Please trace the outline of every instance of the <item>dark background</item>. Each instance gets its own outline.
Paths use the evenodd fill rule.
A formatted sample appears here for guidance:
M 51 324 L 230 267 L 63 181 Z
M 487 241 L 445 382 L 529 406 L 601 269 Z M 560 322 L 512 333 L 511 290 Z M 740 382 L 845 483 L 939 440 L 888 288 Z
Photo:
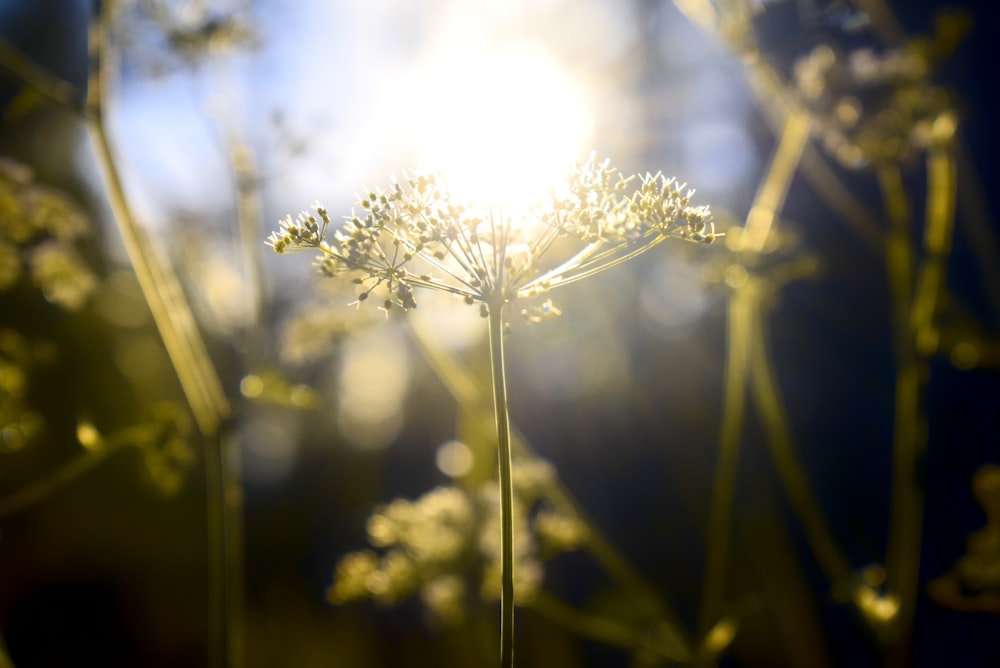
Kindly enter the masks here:
M 696 319 L 674 329 L 650 327 L 635 294 L 663 257 L 645 257 L 635 263 L 631 278 L 558 296 L 588 316 L 517 331 L 510 345 L 511 417 L 602 529 L 690 627 L 696 624 L 722 393 L 726 292 L 705 287 L 705 307 Z M 247 666 L 465 666 L 492 662 L 495 607 L 484 604 L 461 629 L 433 630 L 415 600 L 390 610 L 366 603 L 334 608 L 324 600 L 334 564 L 344 553 L 365 547 L 364 521 L 374 505 L 397 497 L 414 498 L 446 480 L 433 464 L 435 447 L 454 437 L 455 405 L 432 373 L 417 360 L 402 433 L 387 449 L 373 452 L 346 447 L 323 416 L 241 400 L 238 381 L 249 369 L 243 344 L 209 333 L 211 351 L 237 408 L 227 432 L 238 440 L 256 419 L 294 424 L 299 454 L 286 478 L 245 488 Z M 201 463 L 194 463 L 182 492 L 166 497 L 144 485 L 140 457 L 126 448 L 33 507 L 0 521 L 0 629 L 16 666 L 204 666 L 208 643 L 205 495 Z M 865 246 L 799 176 L 784 207 L 782 224 L 799 239 L 796 251 L 817 257 L 822 271 L 779 290 L 770 315 L 771 349 L 798 450 L 838 544 L 858 570 L 884 559 L 888 524 L 894 377 L 883 257 Z M 786 502 L 752 410 L 744 425 L 728 595 L 749 611 L 725 665 L 804 665 L 802 656 L 820 657 L 832 666 L 881 665 L 886 655 L 849 608 L 833 599 Z M 82 414 L 109 428 L 142 419 L 144 398 L 111 363 L 116 334 L 89 309 L 71 315 L 51 308 L 26 286 L 0 295 L 0 326 L 55 343 L 61 354 L 33 380 L 30 401 L 47 419 L 46 437 L 24 452 L 0 455 L 0 495 L 12 492 L 76 455 L 74 427 Z M 973 370 L 958 370 L 945 358 L 933 360 L 926 393 L 929 445 L 922 466 L 926 495 L 921 564 L 922 584 L 947 572 L 965 552 L 965 539 L 986 521 L 970 490 L 971 475 L 985 463 L 1000 463 L 1000 364 L 995 356 Z M 934 80 L 957 95 L 964 139 L 978 176 L 960 174 L 959 189 L 976 177 L 994 210 L 998 139 L 996 10 L 991 2 L 964 3 L 972 29 Z M 647 56 L 634 84 L 646 105 L 639 145 L 621 159 L 624 164 L 671 164 L 681 128 L 662 112 L 657 91 L 676 74 L 663 44 L 705 39 L 670 4 L 638 1 L 621 5 L 636 21 L 636 49 Z M 76 159 L 84 133 L 73 113 L 40 105 L 2 127 L 0 151 L 36 168 L 37 178 L 69 190 L 100 217 L 105 209 Z M 85 83 L 87 2 L 0 2 L 0 33 L 50 71 L 82 87 Z M 921 587 L 909 661 L 922 666 L 1000 666 L 1000 617 L 951 611 L 930 601 Z M 519 613 L 517 654 L 520 666 L 629 666 L 627 652 L 578 638 L 527 610 Z M 587 357 L 609 328 L 615 330 L 628 385 L 567 398 L 547 393 L 541 365 L 579 363 L 566 349 Z M 947 281 L 995 348 L 998 323 L 960 211 Z M 546 566 L 549 590 L 582 608 L 601 609 L 614 590 L 586 555 L 566 554 Z M 774 1 L 762 26 L 762 45 L 779 64 L 806 50 L 817 36 L 839 34 L 836 25 L 803 22 L 792 3 Z M 896 2 L 892 7 L 910 34 L 927 33 L 942 2 Z M 104 225 L 85 249 L 99 271 L 110 271 L 115 230 Z M 865 171 L 842 175 L 871 211 L 882 211 L 874 179 Z M 752 108 L 743 120 L 763 166 L 774 138 Z M 923 202 L 922 169 L 918 163 L 903 170 L 914 203 Z M 750 208 L 752 182 L 727 202 L 738 219 Z M 164 373 L 152 393 L 179 402 L 175 379 Z M 0 101 L 6 109 L 22 89 L 6 75 L 0 81 Z M 818 641 L 805 655 L 792 652 L 785 634 Z M 276 289 L 276 314 L 293 299 Z M 298 369 L 300 380 L 321 382 Z

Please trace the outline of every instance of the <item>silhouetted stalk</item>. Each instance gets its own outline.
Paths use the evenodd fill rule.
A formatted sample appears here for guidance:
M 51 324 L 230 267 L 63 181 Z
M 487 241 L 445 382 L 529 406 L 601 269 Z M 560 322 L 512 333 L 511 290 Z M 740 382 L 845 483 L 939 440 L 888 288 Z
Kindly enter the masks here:
M 926 205 L 926 221 L 924 239 L 925 258 L 918 272 L 911 318 L 918 353 L 927 357 L 937 351 L 939 334 L 934 325 L 934 317 L 945 285 L 946 263 L 950 251 L 953 232 L 957 182 L 955 161 L 947 148 L 937 148 L 930 151 L 927 158 L 928 193 Z
M 706 558 L 698 625 L 699 637 L 704 640 L 722 615 L 732 520 L 732 506 L 738 469 L 739 451 L 745 407 L 754 319 L 759 317 L 759 284 L 741 267 L 727 280 L 732 288 L 727 332 L 728 342 L 724 387 L 724 402 L 719 452 L 709 518 Z M 807 113 L 800 110 L 787 116 L 778 143 L 772 155 L 766 176 L 759 187 L 739 241 L 740 250 L 759 253 L 763 250 L 771 234 L 777 213 L 782 207 L 808 138 L 811 121 Z M 715 664 L 715 655 L 703 644 L 698 661 L 703 665 Z
M 537 614 L 582 637 L 587 638 L 609 645 L 633 651 L 644 651 L 672 662 L 686 663 L 690 658 L 686 651 L 672 651 L 668 644 L 656 642 L 657 638 L 647 633 L 635 630 L 612 619 L 587 614 L 542 591 L 535 593 L 528 607 Z
M 754 320 L 749 367 L 753 402 L 761 416 L 768 446 L 777 471 L 794 510 L 804 529 L 807 541 L 827 579 L 834 584 L 846 581 L 852 575 L 849 563 L 835 543 L 821 508 L 812 493 L 809 481 L 795 454 L 789 421 L 773 373 L 773 366 L 769 358 L 767 346 L 766 322 L 762 314 Z
M 115 2 L 103 2 L 91 30 L 92 65 L 88 91 L 86 117 L 96 157 L 101 168 L 113 214 L 138 281 L 200 431 L 206 442 L 205 454 L 210 572 L 209 603 L 213 644 L 210 664 L 216 666 L 235 666 L 231 650 L 234 638 L 241 637 L 235 626 L 234 608 L 239 604 L 235 591 L 239 584 L 233 580 L 233 573 L 242 571 L 230 565 L 240 557 L 240 549 L 226 542 L 233 537 L 231 522 L 238 521 L 238 509 L 234 513 L 230 503 L 239 498 L 240 483 L 228 466 L 219 432 L 220 423 L 229 414 L 229 405 L 208 355 L 181 287 L 168 262 L 160 257 L 133 215 L 126 198 L 104 119 L 106 88 L 111 63 L 110 32 Z
M 913 288 L 913 250 L 910 235 L 911 220 L 909 203 L 896 163 L 885 162 L 875 169 L 889 222 L 885 248 L 890 300 L 893 348 L 898 363 L 906 357 L 905 347 L 910 344 L 910 312 Z
M 489 304 L 489 324 L 494 403 L 498 449 L 499 485 L 502 530 L 501 569 L 502 580 L 501 593 L 501 668 L 511 668 L 513 664 L 514 616 L 514 596 L 513 495 L 511 446 L 503 347 L 504 326 L 503 319 L 503 296 L 498 294 Z
M 253 150 L 249 144 L 234 137 L 229 137 L 227 152 L 235 183 L 237 218 L 239 233 L 239 244 L 242 255 L 242 260 L 250 290 L 248 299 L 253 321 L 260 322 L 267 322 L 263 261 L 259 239 L 262 228 L 262 204 L 259 183 L 259 177 Z M 254 339 L 248 336 L 247 355 L 255 356 L 256 348 Z M 266 328 L 257 327 L 252 329 L 254 338 L 266 335 Z
M 605 161 L 598 164 L 594 156 L 570 169 L 565 197 L 552 192 L 552 201 L 539 203 L 540 209 L 512 215 L 497 206 L 472 211 L 452 203 L 441 175 L 411 174 L 402 182 L 394 182 L 389 191 L 369 190 L 357 204 L 365 213 L 353 216 L 328 240 L 331 223 L 329 211 L 319 203 L 295 217 L 285 216 L 267 242 L 279 254 L 314 249 L 320 252 L 319 270 L 327 276 L 348 275 L 357 287 L 359 305 L 379 289 L 383 310 L 416 308 L 416 288 L 428 288 L 459 296 L 469 305 L 479 303 L 481 315 L 488 317 L 499 466 L 501 537 L 501 667 L 508 668 L 513 664 L 514 598 L 513 487 L 511 477 L 511 438 L 507 403 L 503 345 L 505 308 L 511 299 L 536 297 L 549 290 L 611 268 L 671 238 L 710 244 L 716 237 L 709 208 L 690 206 L 691 191 L 663 173 L 640 175 L 635 192 L 626 194 L 629 182 Z M 577 239 L 579 251 L 557 263 L 557 268 L 539 275 L 546 256 L 563 237 Z M 521 223 L 533 220 L 543 224 L 537 232 Z M 542 314 L 551 312 L 551 301 L 538 308 Z
M 724 399 L 719 451 L 709 516 L 705 566 L 702 588 L 698 630 L 699 638 L 704 639 L 722 615 L 731 533 L 733 501 L 738 468 L 742 426 L 744 417 L 750 340 L 756 297 L 753 292 L 757 287 L 749 284 L 734 290 L 729 303 L 727 356 L 724 386 Z M 713 665 L 716 657 L 701 653 L 699 660 L 700 665 Z
M 679 657 L 690 657 L 690 632 L 684 628 L 668 604 L 659 597 L 655 587 L 646 581 L 620 553 L 588 516 L 558 478 L 553 478 L 539 493 L 560 512 L 584 524 L 587 528 L 585 542 L 582 547 L 614 578 L 624 586 L 646 597 L 655 604 L 663 626 L 663 635 L 676 639 L 678 645 L 672 655 Z M 495 433 L 495 420 L 491 410 L 488 418 L 482 409 L 483 399 L 480 387 L 465 369 L 430 337 L 409 321 L 408 332 L 425 360 L 453 397 L 460 408 L 476 420 L 481 433 Z M 519 433 L 515 425 L 510 425 L 511 452 L 523 457 L 537 458 L 531 447 Z M 558 622 L 561 616 L 549 617 Z
M 767 242 L 773 223 L 785 200 L 804 148 L 808 140 L 811 123 L 810 115 L 801 109 L 787 115 L 777 146 L 774 151 L 765 178 L 757 192 L 753 205 L 748 215 L 741 239 L 743 249 L 761 251 Z
M 936 308 L 945 283 L 946 262 L 951 244 L 956 196 L 955 163 L 947 147 L 937 147 L 929 152 L 927 160 L 928 191 L 924 237 L 925 256 L 919 269 L 910 318 L 910 345 L 897 373 L 894 445 L 894 471 L 887 567 L 888 586 L 898 599 L 899 610 L 895 628 L 900 635 L 908 633 L 915 609 L 918 586 L 923 507 L 923 494 L 918 462 L 925 452 L 927 440 L 927 425 L 923 409 L 923 390 L 928 372 L 925 359 L 937 350 L 938 334 L 934 324 Z

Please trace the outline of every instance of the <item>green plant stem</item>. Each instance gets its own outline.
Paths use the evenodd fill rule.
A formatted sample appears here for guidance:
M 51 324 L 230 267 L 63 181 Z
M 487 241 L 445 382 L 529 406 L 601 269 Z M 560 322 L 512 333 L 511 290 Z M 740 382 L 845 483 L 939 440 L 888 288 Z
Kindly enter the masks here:
M 61 487 L 75 480 L 91 469 L 119 448 L 120 446 L 104 446 L 97 450 L 85 452 L 75 457 L 54 472 L 44 477 L 0 500 L 0 519 L 17 513 L 39 502 Z
M 499 485 L 502 531 L 501 566 L 502 581 L 501 592 L 501 668 L 512 668 L 513 662 L 514 619 L 513 495 L 511 445 L 503 346 L 504 329 L 503 314 L 504 298 L 498 294 L 489 304 L 489 324 L 494 403 L 498 448 Z
M 889 223 L 885 248 L 892 317 L 894 351 L 898 363 L 906 356 L 905 349 L 909 344 L 910 327 L 909 318 L 913 287 L 913 259 L 914 253 L 910 236 L 910 207 L 902 181 L 898 166 L 893 163 L 887 163 L 877 166 L 876 173 Z
M 0 34 L 0 66 L 9 71 L 43 97 L 58 105 L 76 109 L 79 102 L 80 93 L 79 89 L 66 81 L 54 76 L 46 69 L 30 59 Z
M 745 249 L 759 252 L 763 250 L 769 238 L 774 221 L 786 198 L 791 181 L 799 164 L 802 153 L 808 141 L 811 124 L 810 115 L 801 109 L 787 115 L 780 134 L 778 144 L 772 155 L 765 180 L 761 184 L 743 230 L 742 245 Z
M 910 313 L 910 339 L 897 373 L 895 406 L 893 480 L 889 541 L 886 562 L 888 588 L 898 597 L 899 611 L 894 627 L 897 637 L 893 638 L 899 646 L 905 645 L 914 614 L 919 580 L 919 562 L 924 500 L 918 463 L 926 448 L 927 438 L 926 418 L 922 410 L 923 390 L 928 372 L 925 358 L 936 351 L 938 334 L 933 324 L 936 308 L 945 285 L 946 260 L 950 250 L 954 219 L 956 183 L 955 164 L 948 149 L 934 148 L 928 155 L 928 189 L 924 243 L 925 258 L 920 267 Z
M 690 658 L 686 650 L 668 642 L 659 642 L 660 636 L 635 629 L 611 619 L 587 614 L 540 590 L 533 595 L 532 601 L 528 606 L 532 611 L 579 636 L 591 639 L 609 645 L 634 651 L 644 650 L 672 662 L 687 663 Z M 673 632 L 667 627 L 664 634 L 668 636 Z
M 809 545 L 827 579 L 834 584 L 848 581 L 851 575 L 849 562 L 835 543 L 823 513 L 811 490 L 807 476 L 795 454 L 790 426 L 774 374 L 767 348 L 766 322 L 762 312 L 757 314 L 751 336 L 749 370 L 753 402 L 761 416 L 768 447 L 785 491 L 798 518 L 802 525 Z
M 7 517 L 23 510 L 46 498 L 61 487 L 75 480 L 112 454 L 127 446 L 140 444 L 149 439 L 149 431 L 142 428 L 131 428 L 119 432 L 93 449 L 86 450 L 69 461 L 61 467 L 43 478 L 36 480 L 29 485 L 0 500 L 0 518 Z
M 542 491 L 544 498 L 560 512 L 579 521 L 587 527 L 587 537 L 584 548 L 606 572 L 624 586 L 648 598 L 655 606 L 665 625 L 664 635 L 676 639 L 677 643 L 674 654 L 689 658 L 691 642 L 690 633 L 681 623 L 668 604 L 658 596 L 655 588 L 643 578 L 607 538 L 558 479 L 553 479 Z M 410 335 L 421 354 L 461 408 L 474 420 L 474 429 L 491 437 L 495 430 L 493 411 L 482 410 L 484 399 L 479 385 L 465 368 L 450 354 L 437 345 L 434 338 L 408 320 Z M 515 425 L 511 425 L 511 451 L 519 457 L 538 458 L 531 447 L 519 433 Z
M 709 516 L 705 572 L 702 587 L 698 632 L 700 638 L 705 638 L 722 615 L 732 522 L 732 508 L 738 467 L 742 425 L 744 416 L 750 341 L 756 301 L 756 286 L 750 283 L 733 291 L 729 304 L 728 337 L 723 411 L 719 452 Z M 700 663 L 705 666 L 714 663 L 714 657 L 702 656 Z
M 241 583 L 236 579 L 243 570 L 236 561 L 241 561 L 241 548 L 231 543 L 239 534 L 241 485 L 236 471 L 229 465 L 219 427 L 231 410 L 178 280 L 167 261 L 159 256 L 133 214 L 125 195 L 121 175 L 115 160 L 104 117 L 105 101 L 113 54 L 110 47 L 111 25 L 116 3 L 109 0 L 103 3 L 91 29 L 91 69 L 85 115 L 96 156 L 103 174 L 113 214 L 138 281 L 200 431 L 204 437 L 208 518 L 209 566 L 209 615 L 213 642 L 210 652 L 210 665 L 221 667 L 238 666 L 239 655 L 233 652 L 243 635 L 238 627 Z
M 927 158 L 928 189 L 924 241 L 925 258 L 918 273 L 910 318 L 918 354 L 928 356 L 937 351 L 939 334 L 933 322 L 944 290 L 948 256 L 950 252 L 953 233 L 957 183 L 956 164 L 948 149 L 938 148 L 930 151 Z

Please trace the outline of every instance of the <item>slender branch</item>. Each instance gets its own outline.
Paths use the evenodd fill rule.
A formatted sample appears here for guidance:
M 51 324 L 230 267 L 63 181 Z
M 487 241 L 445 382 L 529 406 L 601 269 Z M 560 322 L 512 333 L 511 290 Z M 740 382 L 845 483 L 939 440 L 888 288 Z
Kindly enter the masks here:
M 489 304 L 489 324 L 494 403 L 498 446 L 499 484 L 502 529 L 502 543 L 501 566 L 502 579 L 501 598 L 501 668 L 513 668 L 514 621 L 513 494 L 510 428 L 507 402 L 503 344 L 504 329 L 503 316 L 503 296 L 497 292 Z
M 118 437 L 102 443 L 96 449 L 84 451 L 53 472 L 8 496 L 0 500 L 0 519 L 17 513 L 39 502 L 58 489 L 77 479 L 109 456 L 127 445 L 133 444 L 142 436 L 135 430 L 130 430 Z
M 801 109 L 797 109 L 786 116 L 778 143 L 766 172 L 767 176 L 757 191 L 754 203 L 748 215 L 741 239 L 744 250 L 761 251 L 767 242 L 773 223 L 786 198 L 790 185 L 809 137 L 811 122 L 809 114 Z
M 103 175 L 114 216 L 136 275 L 201 432 L 206 435 L 215 434 L 222 418 L 228 414 L 229 407 L 219 380 L 211 363 L 178 280 L 165 260 L 158 255 L 133 215 L 124 193 L 124 189 L 104 120 L 104 99 L 108 75 L 111 2 L 106 2 L 94 26 L 93 47 L 97 52 L 89 86 L 88 123 L 93 146 Z
M 945 286 L 945 268 L 953 231 L 956 181 L 954 160 L 947 148 L 934 148 L 928 155 L 928 191 L 924 247 L 926 256 L 920 268 L 910 314 L 911 342 L 897 372 L 894 435 L 894 468 L 887 567 L 888 587 L 898 598 L 899 610 L 894 629 L 901 634 L 908 633 L 915 609 L 919 576 L 920 550 L 924 498 L 919 473 L 919 460 L 924 453 L 927 441 L 927 425 L 923 409 L 923 390 L 928 372 L 924 358 L 937 350 L 937 339 L 934 318 L 939 297 Z
M 693 23 L 699 26 L 703 31 L 714 34 L 718 28 L 718 18 L 716 10 L 712 3 L 707 0 L 674 0 L 675 6 Z
M 803 173 L 816 193 L 825 199 L 826 203 L 844 219 L 856 234 L 872 248 L 877 248 L 881 245 L 882 234 L 878 227 L 877 220 L 857 198 L 829 166 L 817 148 L 808 142 L 804 147 L 800 165 Z M 788 97 L 782 78 L 764 58 L 747 59 L 746 80 L 767 122 L 777 135 L 784 128 L 786 120 L 790 115 L 806 111 Z
M 698 631 L 700 637 L 704 638 L 722 615 L 732 522 L 732 510 L 738 467 L 741 433 L 744 416 L 748 369 L 749 347 L 757 303 L 756 286 L 748 284 L 733 291 L 729 304 L 728 337 L 724 391 L 724 401 L 719 452 L 709 518 L 705 568 L 703 579 Z M 713 663 L 710 657 L 703 657 L 703 664 Z
M 86 116 L 95 153 L 103 174 L 111 207 L 130 261 L 200 431 L 205 438 L 205 454 L 210 570 L 209 606 L 213 643 L 210 664 L 221 667 L 233 665 L 233 640 L 239 636 L 236 610 L 240 604 L 237 582 L 230 561 L 238 547 L 231 543 L 235 537 L 227 522 L 230 501 L 239 499 L 238 481 L 232 481 L 219 428 L 230 408 L 180 285 L 168 262 L 159 256 L 135 218 L 128 203 L 105 123 L 104 112 L 112 56 L 110 38 L 114 2 L 105 0 L 91 27 L 92 66 L 88 90 Z
M 685 663 L 691 659 L 685 648 L 672 645 L 658 636 L 651 636 L 647 633 L 639 631 L 611 619 L 587 614 L 540 590 L 534 596 L 529 606 L 531 610 L 581 637 L 589 638 L 608 645 L 635 651 L 642 650 L 671 661 Z
M 61 106 L 77 109 L 82 101 L 81 91 L 71 83 L 53 75 L 46 69 L 35 62 L 13 45 L 0 34 L 0 67 L 8 71 L 49 101 Z
M 888 277 L 894 351 L 898 362 L 906 356 L 905 349 L 911 344 L 909 323 L 913 289 L 913 272 L 914 252 L 910 234 L 911 219 L 909 202 L 904 188 L 898 166 L 893 163 L 883 163 L 876 168 L 876 174 L 881 191 L 889 223 L 889 229 L 885 246 L 885 254 Z
M 823 157 L 818 149 L 810 143 L 806 145 L 800 164 L 801 172 L 813 190 L 852 230 L 867 247 L 874 250 L 880 250 L 884 245 L 883 235 L 879 228 L 877 217 L 849 190 Z
M 546 284 L 549 289 L 570 284 L 619 265 L 646 252 L 668 238 L 665 234 L 652 230 L 640 237 L 627 243 L 616 245 L 588 258 L 578 266 L 572 266 L 579 254 L 542 276 L 534 279 L 518 290 L 518 296 L 530 295 L 537 285 Z M 592 250 L 591 246 L 600 247 L 599 243 L 586 247 L 584 251 Z M 633 249 L 617 257 L 613 257 L 628 248 Z
M 835 542 L 822 511 L 812 492 L 808 479 L 795 454 L 788 418 L 773 373 L 773 366 L 768 356 L 766 323 L 762 313 L 755 321 L 751 336 L 749 370 L 753 400 L 762 418 L 768 446 L 784 488 L 804 529 L 808 543 L 827 579 L 834 584 L 845 581 L 852 575 L 849 563 Z
M 946 148 L 936 148 L 929 152 L 927 160 L 928 188 L 924 245 L 926 256 L 919 273 L 914 294 L 911 321 L 918 353 L 926 355 L 936 353 L 939 335 L 934 325 L 934 318 L 946 285 L 947 260 L 953 235 L 957 185 L 956 166 L 951 154 Z

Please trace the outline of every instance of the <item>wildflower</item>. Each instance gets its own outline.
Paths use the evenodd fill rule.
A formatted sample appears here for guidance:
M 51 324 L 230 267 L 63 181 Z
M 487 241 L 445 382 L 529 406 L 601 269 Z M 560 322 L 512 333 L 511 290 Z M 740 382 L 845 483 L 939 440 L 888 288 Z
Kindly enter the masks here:
M 661 173 L 627 178 L 594 157 L 572 168 L 565 183 L 527 211 L 511 212 L 499 207 L 476 207 L 453 201 L 443 176 L 416 172 L 386 189 L 370 190 L 359 197 L 358 208 L 331 236 L 329 211 L 317 203 L 312 211 L 284 218 L 267 240 L 276 253 L 319 250 L 317 265 L 322 275 L 346 278 L 356 286 L 358 305 L 375 295 L 383 310 L 417 308 L 417 288 L 429 288 L 457 296 L 489 320 L 494 406 L 497 430 L 500 494 L 479 538 L 479 552 L 486 560 L 480 592 L 485 596 L 501 598 L 501 666 L 508 668 L 513 664 L 514 603 L 529 601 L 541 583 L 542 571 L 526 521 L 534 485 L 546 483 L 546 470 L 534 470 L 517 482 L 513 476 L 503 347 L 504 307 L 518 299 L 534 297 L 623 263 L 670 237 L 709 244 L 716 237 L 709 209 L 691 205 L 692 190 Z M 441 513 L 417 514 L 414 524 L 399 521 L 391 507 L 368 525 L 373 544 L 389 547 L 395 561 L 412 567 L 407 573 L 419 574 L 421 561 L 433 573 L 463 551 L 464 515 Z M 370 589 L 374 598 L 391 601 L 402 594 L 398 587 L 416 588 L 411 578 L 399 586 L 385 565 L 371 575 L 378 587 Z M 530 321 L 559 312 L 549 301 L 538 310 L 521 309 Z M 525 487 L 528 497 L 515 504 L 514 485 Z
M 512 213 L 498 207 L 476 208 L 453 201 L 442 175 L 416 173 L 390 185 L 389 190 L 373 189 L 359 196 L 358 210 L 330 235 L 331 220 L 328 211 L 317 203 L 312 211 L 286 217 L 267 241 L 277 254 L 318 249 L 317 267 L 326 276 L 343 276 L 358 286 L 358 304 L 377 292 L 383 310 L 417 308 L 417 288 L 430 288 L 454 294 L 487 315 L 491 306 L 538 294 L 619 264 L 670 237 L 707 243 L 716 238 L 709 208 L 690 204 L 693 192 L 674 179 L 659 174 L 625 178 L 607 163 L 592 158 L 572 168 L 565 183 L 528 211 Z M 576 241 L 576 252 L 566 253 L 564 240 Z M 544 313 L 555 312 L 550 303 Z M 525 311 L 531 319 L 539 314 Z
M 347 554 L 339 563 L 336 568 L 335 583 L 327 590 L 327 597 L 330 602 L 336 604 L 362 599 L 370 595 L 368 584 L 369 577 L 378 569 L 378 556 L 370 550 Z
M 34 182 L 31 170 L 13 161 L 0 157 L 0 290 L 10 289 L 26 274 L 41 289 L 47 300 L 68 310 L 79 310 L 96 287 L 96 277 L 72 244 L 90 230 L 90 224 L 80 209 L 69 196 L 57 189 Z
M 949 141 L 953 132 L 933 132 L 935 126 L 947 125 L 955 115 L 953 101 L 943 89 L 932 84 L 931 76 L 934 63 L 926 49 L 916 42 L 883 52 L 863 47 L 843 54 L 823 43 L 796 61 L 793 72 L 793 89 L 814 114 L 813 123 L 825 149 L 846 167 L 857 168 L 868 164 L 901 160 L 936 143 Z
M 28 408 L 27 401 L 30 389 L 31 365 L 35 357 L 27 340 L 13 330 L 0 327 L 0 453 L 14 452 L 27 445 L 43 428 L 44 422 L 41 416 Z
M 456 575 L 445 575 L 435 578 L 426 583 L 421 589 L 421 600 L 431 613 L 445 624 L 456 624 L 462 621 L 464 617 L 464 599 L 466 595 L 466 587 L 464 581 Z
M 51 241 L 38 246 L 31 255 L 30 260 L 33 280 L 41 289 L 47 300 L 68 310 L 76 310 L 80 308 L 96 287 L 96 279 L 73 247 Z
M 373 549 L 346 554 L 336 566 L 333 585 L 326 592 L 330 603 L 343 604 L 369 598 L 391 606 L 416 593 L 435 620 L 448 625 L 463 620 L 468 593 L 478 591 L 481 597 L 490 601 L 500 597 L 502 580 L 500 526 L 502 519 L 495 489 L 488 485 L 475 493 L 456 486 L 440 486 L 413 500 L 398 498 L 375 509 L 367 521 L 368 541 Z M 519 462 L 513 471 L 516 493 L 514 509 L 518 530 L 514 537 L 516 602 L 527 605 L 544 580 L 544 560 L 582 546 L 588 529 L 578 520 L 557 512 L 543 501 L 541 488 L 555 482 L 555 470 L 547 461 Z
M 534 518 L 533 527 L 540 544 L 540 550 L 549 553 L 554 553 L 570 551 L 578 548 L 587 540 L 589 531 L 586 525 L 578 519 L 552 510 L 542 510 Z

